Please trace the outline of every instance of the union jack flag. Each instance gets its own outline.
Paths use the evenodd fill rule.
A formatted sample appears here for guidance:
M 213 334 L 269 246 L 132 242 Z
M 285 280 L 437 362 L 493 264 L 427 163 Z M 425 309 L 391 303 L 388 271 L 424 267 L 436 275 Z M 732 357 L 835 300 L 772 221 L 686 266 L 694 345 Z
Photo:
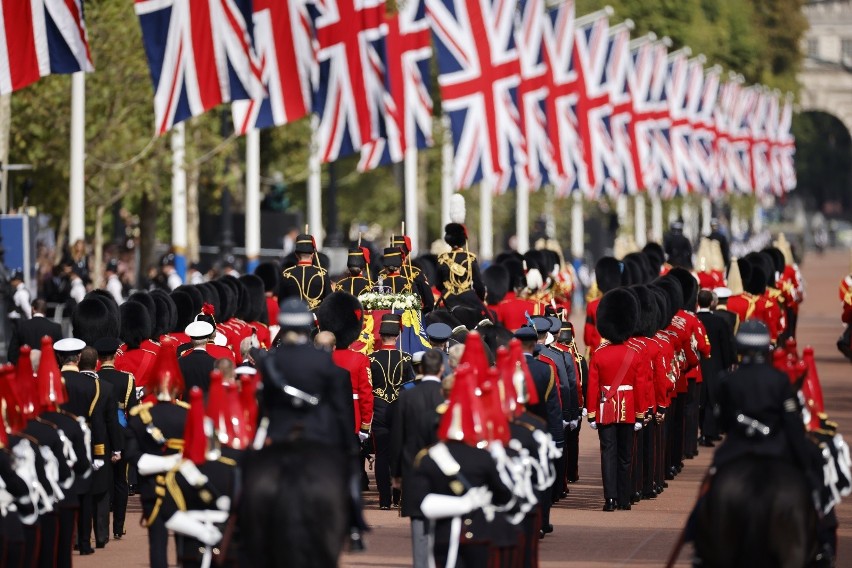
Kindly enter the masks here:
M 772 191 L 772 178 L 769 151 L 769 142 L 767 132 L 770 109 L 770 95 L 760 89 L 755 95 L 755 105 L 753 110 L 749 115 L 749 137 L 751 166 L 751 186 L 755 194 L 763 195 Z
M 794 159 L 795 155 L 795 139 L 791 133 L 793 110 L 793 102 L 792 95 L 788 95 L 780 112 L 773 150 L 774 160 L 777 164 L 780 185 L 784 192 L 789 192 L 797 187 L 797 179 Z
M 716 170 L 717 162 L 715 154 L 715 148 L 716 130 L 714 122 L 715 109 L 719 93 L 721 67 L 716 66 L 708 70 L 703 82 L 701 94 L 694 112 L 692 147 L 693 160 L 698 187 L 714 197 L 719 194 L 718 177 Z
M 259 99 L 265 96 L 260 65 L 254 52 L 247 23 L 252 13 L 250 0 L 135 0 L 135 9 L 140 21 L 144 45 L 155 90 L 154 103 L 157 134 L 162 134 L 178 123 L 203 113 L 221 103 L 242 99 Z
M 648 162 L 651 169 L 650 177 L 653 182 L 651 186 L 660 196 L 669 197 L 677 191 L 673 181 L 675 174 L 674 155 L 672 150 L 670 134 L 672 121 L 669 104 L 669 56 L 668 49 L 663 43 L 655 44 L 654 68 L 651 89 L 650 101 L 653 114 L 649 117 L 650 123 L 649 128 L 653 136 L 653 158 Z
M 577 25 L 574 34 L 574 49 L 572 62 L 579 79 L 578 99 L 576 109 L 579 136 L 583 146 L 583 159 L 585 163 L 585 176 L 580 178 L 580 187 L 588 197 L 595 198 L 604 190 L 607 177 L 611 170 L 613 146 L 609 130 L 609 118 L 612 110 L 609 101 L 609 78 L 607 67 L 610 49 L 608 16 L 605 12 L 602 16 L 594 18 L 591 22 Z
M 557 9 L 548 12 L 548 21 L 545 27 L 545 59 L 548 72 L 548 95 L 545 100 L 547 134 L 553 151 L 554 173 L 551 180 L 556 189 L 556 193 L 563 196 L 579 188 L 579 180 L 586 177 L 586 167 L 583 158 L 583 148 L 578 129 L 577 105 L 580 87 L 578 75 L 573 63 L 575 22 L 575 6 L 573 0 L 569 0 L 560 4 Z
M 514 20 L 519 0 L 426 0 L 435 42 L 443 109 L 449 117 L 454 147 L 453 179 L 456 188 L 465 188 L 481 180 L 488 182 L 495 191 L 503 191 L 513 183 L 513 166 L 521 149 L 522 139 L 517 101 L 517 90 L 520 83 L 520 64 L 514 38 Z
M 549 91 L 548 87 L 550 73 L 545 52 L 545 36 L 549 21 L 545 14 L 544 0 L 527 0 L 523 4 L 519 22 L 516 31 L 516 41 L 520 62 L 521 80 L 518 92 L 519 113 L 524 142 L 518 156 L 516 174 L 520 184 L 531 190 L 535 190 L 548 183 L 554 170 L 553 156 L 555 151 L 547 132 L 547 120 L 545 106 Z
M 25 87 L 50 73 L 66 74 L 82 71 L 90 72 L 94 70 L 89 49 L 83 11 L 83 0 L 0 0 L 0 95 L 7 94 Z
M 629 71 L 621 89 L 613 94 L 614 102 L 612 130 L 617 151 L 622 157 L 626 188 L 629 194 L 655 187 L 657 182 L 653 174 L 652 164 L 655 123 L 658 117 L 651 97 L 654 74 L 654 59 L 658 51 L 652 37 L 638 39 L 631 47 Z
M 386 136 L 366 144 L 362 149 L 358 170 L 363 171 L 383 165 L 402 161 L 407 148 L 424 148 L 432 145 L 432 112 L 433 108 L 430 90 L 429 62 L 432 55 L 431 40 L 424 0 L 410 0 L 398 4 L 399 13 L 388 20 L 388 34 L 386 39 L 387 55 L 387 83 L 384 95 L 384 108 L 383 113 L 386 129 Z
M 730 171 L 733 187 L 737 191 L 747 193 L 752 192 L 751 151 L 752 140 L 749 125 L 751 114 L 755 110 L 756 98 L 756 92 L 752 87 L 744 88 L 737 84 L 737 91 L 732 103 L 730 127 L 731 134 L 729 142 L 729 160 L 726 166 Z
M 625 25 L 611 30 L 608 62 L 610 90 L 610 100 L 612 107 L 610 122 L 610 128 L 613 145 L 613 181 L 616 185 L 615 189 L 620 193 L 625 191 L 631 194 L 637 193 L 640 188 L 639 169 L 635 168 L 634 156 L 635 142 L 635 129 L 633 122 L 634 99 L 647 98 L 647 91 L 643 93 L 634 92 L 638 86 L 634 78 L 636 71 L 633 67 L 634 61 L 630 43 L 629 30 Z M 650 72 L 644 85 L 649 86 Z
M 669 133 L 674 169 L 670 183 L 666 185 L 665 198 L 673 197 L 676 193 L 685 194 L 690 190 L 692 175 L 690 145 L 691 127 L 688 107 L 691 81 L 694 74 L 690 70 L 691 65 L 684 50 L 671 55 L 669 61 L 669 75 L 667 91 L 671 120 Z
M 739 91 L 739 85 L 732 80 L 724 82 L 720 85 L 717 103 L 714 112 L 715 140 L 714 144 L 715 166 L 716 178 L 713 184 L 723 192 L 731 192 L 735 187 L 732 172 L 727 165 L 734 162 L 733 149 L 731 143 L 734 103 Z
M 321 161 L 328 162 L 358 152 L 364 145 L 385 135 L 382 115 L 386 99 L 386 51 L 385 38 L 388 31 L 384 0 L 313 0 L 308 6 L 316 35 L 317 58 L 319 65 L 318 81 L 314 91 L 314 109 L 320 118 L 317 132 Z
M 236 132 L 241 135 L 253 128 L 263 128 L 282 125 L 303 118 L 311 109 L 311 84 L 317 70 L 315 54 L 312 43 L 313 34 L 306 7 L 305 0 L 254 0 L 253 25 L 255 50 L 260 61 L 261 75 L 269 95 L 262 99 L 234 101 L 232 108 Z

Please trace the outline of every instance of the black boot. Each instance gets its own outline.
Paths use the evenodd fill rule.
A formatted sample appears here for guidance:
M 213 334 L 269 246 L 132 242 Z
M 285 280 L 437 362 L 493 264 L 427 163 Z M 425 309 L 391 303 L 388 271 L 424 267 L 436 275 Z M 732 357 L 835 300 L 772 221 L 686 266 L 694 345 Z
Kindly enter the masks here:
M 606 499 L 603 507 L 603 511 L 608 512 L 610 512 L 615 511 L 616 507 L 616 500 L 614 499 Z

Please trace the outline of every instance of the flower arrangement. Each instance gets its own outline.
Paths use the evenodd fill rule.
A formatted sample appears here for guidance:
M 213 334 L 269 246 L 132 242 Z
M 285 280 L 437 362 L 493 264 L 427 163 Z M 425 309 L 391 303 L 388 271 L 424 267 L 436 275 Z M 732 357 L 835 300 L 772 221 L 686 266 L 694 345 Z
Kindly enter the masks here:
M 419 310 L 423 307 L 419 296 L 415 294 L 391 294 L 372 292 L 368 292 L 357 297 L 365 310 Z

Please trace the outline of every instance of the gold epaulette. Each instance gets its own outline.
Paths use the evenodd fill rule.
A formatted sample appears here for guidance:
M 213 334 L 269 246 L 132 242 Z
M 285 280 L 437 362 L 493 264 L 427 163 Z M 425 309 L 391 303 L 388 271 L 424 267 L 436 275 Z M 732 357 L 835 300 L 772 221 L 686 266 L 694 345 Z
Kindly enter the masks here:
M 428 455 L 428 448 L 422 448 L 415 457 L 413 461 L 413 465 L 415 468 L 418 467 L 423 458 L 427 455 Z
M 150 414 L 150 410 L 154 405 L 150 402 L 142 403 L 138 405 L 133 407 L 129 412 L 130 416 L 138 416 L 144 424 L 149 424 L 152 419 Z
M 189 404 L 181 400 L 174 400 L 174 404 L 175 404 L 180 407 L 188 410 L 190 408 Z

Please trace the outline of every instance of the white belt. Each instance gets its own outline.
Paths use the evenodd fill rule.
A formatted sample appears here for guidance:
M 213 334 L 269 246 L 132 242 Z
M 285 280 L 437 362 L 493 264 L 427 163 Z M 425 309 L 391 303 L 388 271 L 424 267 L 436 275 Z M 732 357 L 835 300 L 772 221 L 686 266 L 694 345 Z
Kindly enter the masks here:
M 354 393 L 352 394 L 353 400 L 357 400 L 359 399 L 359 395 L 358 393 Z
M 633 390 L 633 386 L 631 385 L 622 385 L 617 388 L 617 391 L 622 391 Z

